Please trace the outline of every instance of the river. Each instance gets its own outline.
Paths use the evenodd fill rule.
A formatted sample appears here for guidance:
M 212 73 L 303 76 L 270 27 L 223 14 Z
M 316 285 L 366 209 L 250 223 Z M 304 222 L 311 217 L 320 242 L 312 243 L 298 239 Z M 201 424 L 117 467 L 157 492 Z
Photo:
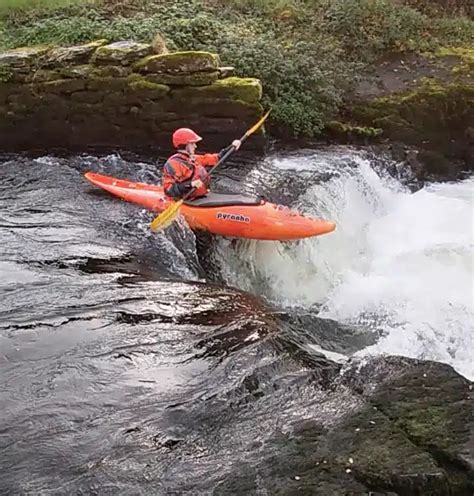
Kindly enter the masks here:
M 238 241 L 193 234 L 182 220 L 159 235 L 149 232 L 150 213 L 94 189 L 81 175 L 88 170 L 145 182 L 159 181 L 156 166 L 149 161 L 126 160 L 117 155 L 89 156 L 4 157 L 0 163 L 0 375 L 3 383 L 0 392 L 0 490 L 4 494 L 169 494 L 248 491 L 245 474 L 297 418 L 306 418 L 318 403 L 317 418 L 330 425 L 343 411 L 327 383 L 350 358 L 363 362 L 371 355 L 394 354 L 448 363 L 467 378 L 474 379 L 473 348 L 473 179 L 414 187 L 406 167 L 371 152 L 342 147 L 274 153 L 262 159 L 230 163 L 216 175 L 216 190 L 263 194 L 271 200 L 337 222 L 335 233 L 293 243 Z M 252 491 L 266 495 L 260 476 L 254 477 Z M 230 484 L 229 473 L 241 475 Z

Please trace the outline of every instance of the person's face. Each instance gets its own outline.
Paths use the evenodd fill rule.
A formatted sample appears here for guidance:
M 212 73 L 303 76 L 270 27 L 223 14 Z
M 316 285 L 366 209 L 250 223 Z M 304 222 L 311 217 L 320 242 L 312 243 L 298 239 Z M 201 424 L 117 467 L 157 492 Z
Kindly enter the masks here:
M 190 153 L 192 155 L 194 154 L 197 148 L 197 144 L 195 143 L 190 143 L 187 145 L 188 153 Z

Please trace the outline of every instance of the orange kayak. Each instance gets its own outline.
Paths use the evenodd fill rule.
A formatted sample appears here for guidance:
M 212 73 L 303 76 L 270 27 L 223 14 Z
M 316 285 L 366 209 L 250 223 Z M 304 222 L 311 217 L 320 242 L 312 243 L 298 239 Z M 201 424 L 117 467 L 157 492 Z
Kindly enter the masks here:
M 206 197 L 185 202 L 180 210 L 190 227 L 195 230 L 201 230 L 228 237 L 264 240 L 293 240 L 316 236 L 332 232 L 335 228 L 334 222 L 307 217 L 280 205 L 273 204 L 259 198 L 233 194 L 220 194 L 211 192 Z M 161 186 L 132 182 L 90 172 L 86 172 L 85 176 L 91 183 L 126 201 L 140 205 L 153 211 L 160 212 L 167 208 L 172 201 L 165 195 Z

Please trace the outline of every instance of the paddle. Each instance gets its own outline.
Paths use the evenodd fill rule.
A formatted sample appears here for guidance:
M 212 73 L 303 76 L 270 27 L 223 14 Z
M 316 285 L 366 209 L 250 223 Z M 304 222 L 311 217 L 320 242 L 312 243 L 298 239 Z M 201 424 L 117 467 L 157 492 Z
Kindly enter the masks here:
M 182 198 L 178 201 L 174 202 L 151 222 L 150 227 L 154 232 L 167 227 L 177 218 L 180 208 L 186 199 L 194 192 L 194 187 Z M 270 113 L 270 109 L 257 123 L 248 130 L 246 132 L 240 139 L 242 143 L 251 135 L 260 128 Z M 236 149 L 233 145 L 220 159 L 217 164 L 210 169 L 209 174 L 211 174 L 217 166 L 221 165 Z

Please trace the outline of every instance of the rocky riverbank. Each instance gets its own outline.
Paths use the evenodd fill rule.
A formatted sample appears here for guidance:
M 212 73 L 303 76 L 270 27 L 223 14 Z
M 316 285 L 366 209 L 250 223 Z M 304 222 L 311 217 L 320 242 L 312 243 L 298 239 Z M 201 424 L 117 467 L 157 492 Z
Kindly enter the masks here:
M 155 147 L 170 148 L 170 133 L 180 126 L 192 127 L 203 136 L 206 145 L 224 146 L 241 134 L 262 115 L 261 100 L 262 90 L 260 81 L 254 78 L 240 78 L 232 76 L 233 67 L 222 67 L 218 54 L 201 51 L 168 52 L 163 44 L 159 54 L 155 45 L 126 41 L 108 44 L 105 39 L 69 47 L 36 46 L 9 50 L 0 54 L 0 147 L 3 151 L 60 148 L 74 149 L 99 148 L 145 149 Z M 257 139 L 251 140 L 250 147 L 262 146 L 262 134 L 257 132 Z
M 98 0 L 92 4 L 78 1 L 61 6 L 58 0 L 50 10 L 38 7 L 0 12 L 0 47 L 4 49 L 39 45 L 72 46 L 102 38 L 114 43 L 129 39 L 147 46 L 158 31 L 167 43 L 152 44 L 160 52 L 166 44 L 172 52 L 195 51 L 219 54 L 223 66 L 235 66 L 235 75 L 242 78 L 257 78 L 265 88 L 261 100 L 255 93 L 249 100 L 247 90 L 236 89 L 236 81 L 224 79 L 228 72 L 219 70 L 219 61 L 198 76 L 188 72 L 160 77 L 143 67 L 139 70 L 97 57 L 88 77 L 101 80 L 78 90 L 74 97 L 42 98 L 50 109 L 53 103 L 75 102 L 67 115 L 60 108 L 57 119 L 39 118 L 39 132 L 20 114 L 31 109 L 20 94 L 3 129 L 4 143 L 26 146 L 29 136 L 46 145 L 58 140 L 66 145 L 100 144 L 132 146 L 156 144 L 156 135 L 163 136 L 185 115 L 190 123 L 208 131 L 207 138 L 216 133 L 225 135 L 218 141 L 227 143 L 230 136 L 235 137 L 260 112 L 259 103 L 273 109 L 266 131 L 281 142 L 291 140 L 394 144 L 397 159 L 408 159 L 422 179 L 455 179 L 473 170 L 473 114 L 472 49 L 474 42 L 474 25 L 470 3 L 464 0 L 400 0 L 268 1 L 263 2 L 207 0 L 124 0 L 118 1 Z M 42 86 L 46 68 L 41 65 L 34 72 L 35 96 L 45 92 Z M 115 110 L 103 95 L 110 92 L 120 110 Z M 11 127 L 18 129 L 24 125 L 23 138 L 11 132 Z M 59 77 L 84 80 L 83 75 L 63 74 Z M 156 88 L 149 107 L 152 84 L 167 86 Z M 104 62 L 115 68 L 104 75 Z M 49 122 L 52 132 L 46 132 L 45 122 Z M 253 138 L 247 146 L 258 145 Z
M 474 49 L 441 49 L 431 55 L 421 55 L 413 53 L 387 55 L 380 59 L 358 86 L 343 115 L 351 122 L 356 122 L 361 132 L 354 135 L 373 137 L 394 144 L 395 159 L 408 160 L 420 179 L 429 178 L 441 180 L 453 180 L 474 170 Z M 355 126 L 348 126 L 337 122 L 332 124 L 331 130 L 351 133 Z M 400 150 L 404 145 L 408 153 L 400 155 Z

